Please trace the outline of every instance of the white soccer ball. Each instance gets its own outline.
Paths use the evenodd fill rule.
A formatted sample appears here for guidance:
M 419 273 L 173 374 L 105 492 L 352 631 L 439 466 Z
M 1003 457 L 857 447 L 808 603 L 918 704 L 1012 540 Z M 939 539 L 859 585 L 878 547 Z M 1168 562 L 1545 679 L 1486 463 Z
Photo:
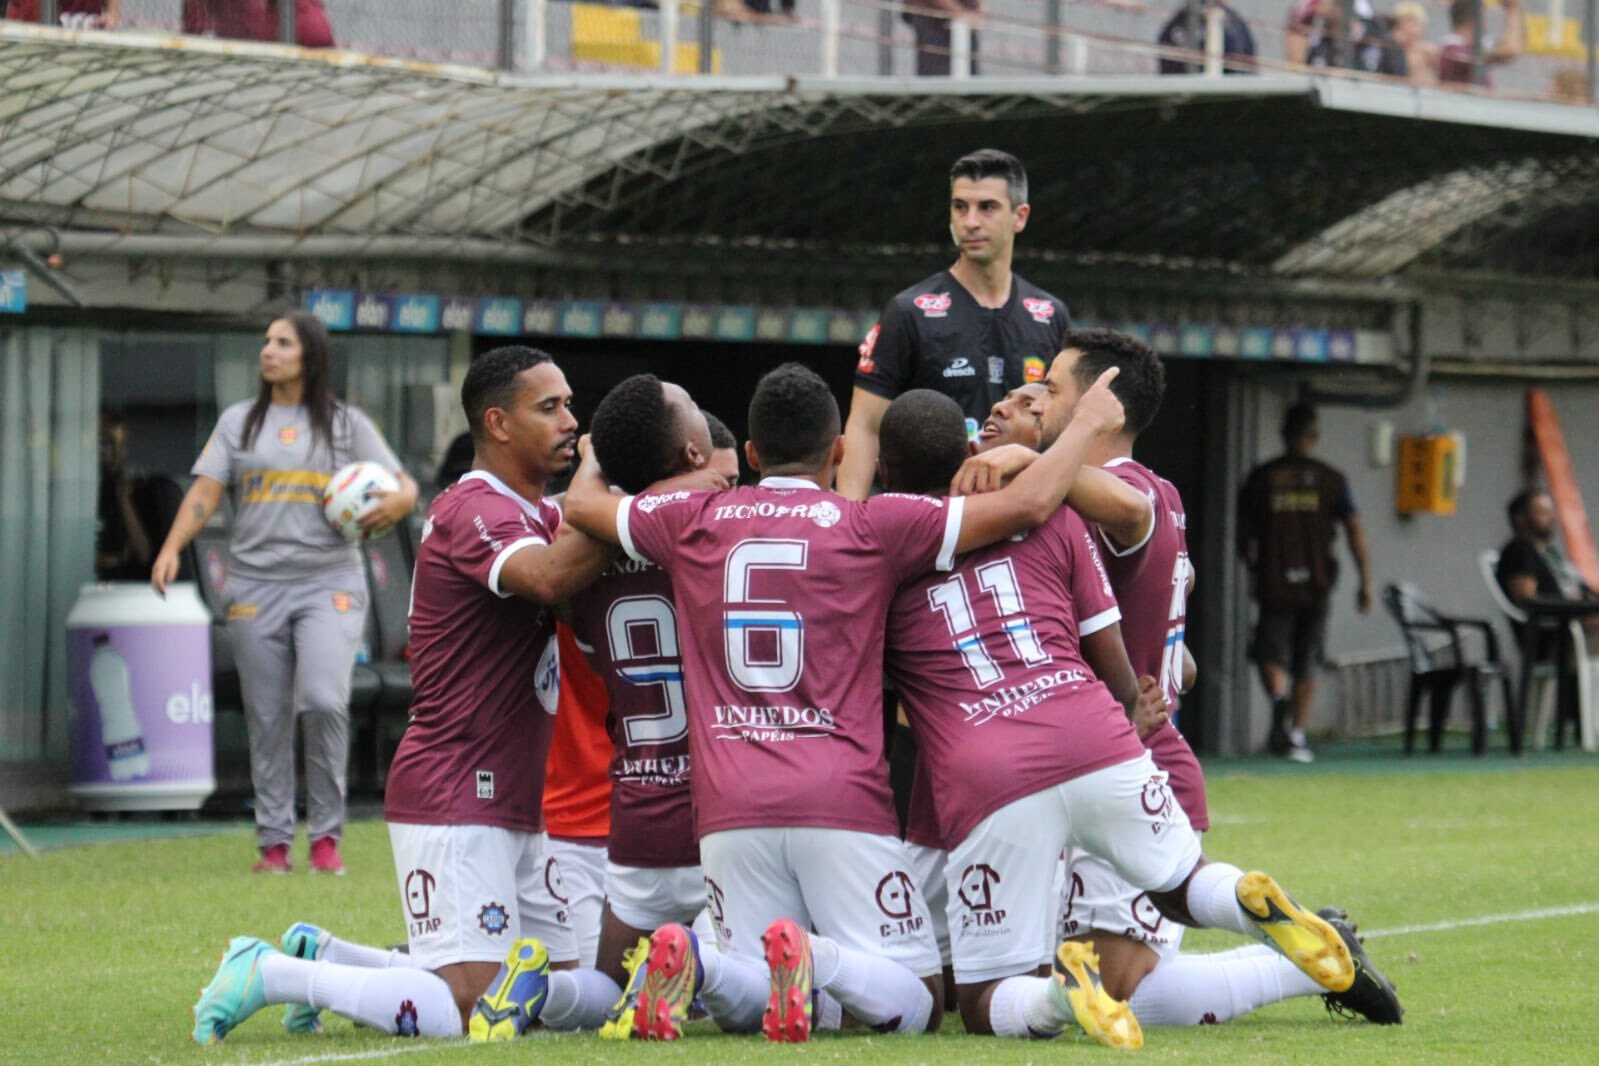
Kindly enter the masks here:
M 358 521 L 379 505 L 379 492 L 399 490 L 399 483 L 394 474 L 375 462 L 359 460 L 336 471 L 322 492 L 323 514 L 335 530 L 348 541 L 354 542 L 366 539 Z

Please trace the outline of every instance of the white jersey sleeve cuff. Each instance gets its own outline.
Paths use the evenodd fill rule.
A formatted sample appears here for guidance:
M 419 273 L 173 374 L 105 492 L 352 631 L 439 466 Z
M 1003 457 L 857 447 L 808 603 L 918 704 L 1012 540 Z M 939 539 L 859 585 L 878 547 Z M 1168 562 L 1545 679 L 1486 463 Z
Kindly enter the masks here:
M 513 554 L 529 546 L 547 546 L 547 542 L 542 537 L 522 537 L 506 546 L 495 558 L 488 576 L 488 586 L 491 592 L 502 598 L 508 598 L 512 594 L 500 588 L 500 575 L 505 564 Z
M 1146 494 L 1151 506 L 1151 518 L 1148 529 L 1144 537 L 1134 545 L 1123 547 L 1117 544 L 1101 526 L 1095 526 L 1108 553 L 1114 557 L 1120 558 L 1130 556 L 1141 550 L 1151 539 L 1158 523 L 1159 508 L 1157 499 L 1151 494 Z
M 638 550 L 631 533 L 630 520 L 636 496 L 629 495 L 620 502 L 617 510 L 616 521 L 619 542 L 624 551 L 631 559 L 643 563 L 654 563 Z
M 1113 606 L 1087 619 L 1082 620 L 1079 625 L 1079 636 L 1087 636 L 1099 631 L 1119 622 L 1121 618 L 1120 612 L 1118 607 Z
M 948 510 L 943 539 L 935 564 L 937 570 L 943 572 L 951 571 L 955 564 L 955 549 L 959 539 L 964 511 L 964 497 L 947 497 L 946 502 Z

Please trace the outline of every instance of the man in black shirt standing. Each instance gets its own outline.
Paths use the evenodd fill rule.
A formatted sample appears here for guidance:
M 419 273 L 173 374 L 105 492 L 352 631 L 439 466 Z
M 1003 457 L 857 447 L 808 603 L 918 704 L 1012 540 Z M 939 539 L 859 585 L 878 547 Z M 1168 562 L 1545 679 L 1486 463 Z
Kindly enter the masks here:
M 958 159 L 950 172 L 950 232 L 960 252 L 954 265 L 895 295 L 861 345 L 845 437 L 845 453 L 837 475 L 837 492 L 852 499 L 864 499 L 870 492 L 878 454 L 878 430 L 883 415 L 894 398 L 912 388 L 931 388 L 954 398 L 964 410 L 971 439 L 994 404 L 1022 384 L 1042 381 L 1070 323 L 1066 304 L 1011 272 L 1014 239 L 1025 227 L 1030 211 L 1025 170 L 1016 158 L 998 150 L 983 149 Z

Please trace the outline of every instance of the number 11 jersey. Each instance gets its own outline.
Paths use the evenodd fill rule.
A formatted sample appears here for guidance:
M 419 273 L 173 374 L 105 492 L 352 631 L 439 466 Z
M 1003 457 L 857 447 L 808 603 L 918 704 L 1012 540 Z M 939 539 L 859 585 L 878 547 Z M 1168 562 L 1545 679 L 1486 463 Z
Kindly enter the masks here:
M 963 501 L 885 493 L 864 502 L 850 501 L 799 478 L 766 478 L 761 484 L 719 493 L 678 492 L 636 496 L 622 502 L 617 529 L 628 556 L 658 565 L 670 575 L 682 646 L 696 824 L 699 834 L 754 827 L 819 827 L 892 835 L 898 833 L 883 750 L 882 669 L 885 617 L 900 582 L 953 566 Z

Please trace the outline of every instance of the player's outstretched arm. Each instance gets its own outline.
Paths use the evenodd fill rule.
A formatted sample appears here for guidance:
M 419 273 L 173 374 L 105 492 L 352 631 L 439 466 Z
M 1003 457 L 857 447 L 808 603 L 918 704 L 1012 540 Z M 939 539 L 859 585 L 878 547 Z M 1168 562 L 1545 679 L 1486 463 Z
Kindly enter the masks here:
M 222 482 L 205 475 L 198 475 L 185 495 L 166 538 L 152 565 L 151 585 L 163 598 L 169 584 L 176 579 L 180 568 L 180 554 L 201 530 L 220 504 L 227 487 Z
M 532 544 L 515 551 L 507 557 L 499 575 L 499 585 L 502 590 L 547 606 L 556 605 L 580 591 L 603 573 L 616 557 L 617 549 L 613 546 L 594 539 L 574 529 L 559 535 L 553 545 Z
M 1124 423 L 1123 407 L 1108 386 L 1120 370 L 1111 366 L 1079 400 L 1071 422 L 1042 456 L 999 492 L 966 498 L 956 551 L 959 555 L 1040 525 L 1061 505 L 1075 480 L 1088 449 L 1097 437 L 1118 432 Z
M 565 521 L 592 538 L 614 545 L 620 545 L 616 514 L 627 498 L 614 495 L 593 455 L 589 437 L 585 434 L 578 442 L 580 461 L 567 490 L 563 504 Z

